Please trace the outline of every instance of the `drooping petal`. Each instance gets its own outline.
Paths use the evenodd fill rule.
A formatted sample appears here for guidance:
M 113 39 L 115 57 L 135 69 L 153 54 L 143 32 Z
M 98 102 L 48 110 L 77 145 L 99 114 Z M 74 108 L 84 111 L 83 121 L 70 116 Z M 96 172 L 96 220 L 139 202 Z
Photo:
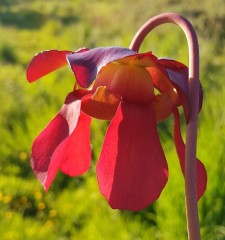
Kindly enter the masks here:
M 112 47 L 107 47 L 103 48 L 97 48 L 77 54 L 77 53 L 67 55 L 67 58 L 71 68 L 80 86 L 86 88 L 90 86 L 96 77 L 96 76 L 101 68 L 105 65 L 110 62 L 124 57 L 130 55 L 134 54 L 135 52 L 131 50 L 126 48 Z
M 27 69 L 27 79 L 30 83 L 44 76 L 53 71 L 66 65 L 67 65 L 67 62 L 66 55 L 72 52 L 70 51 L 62 51 L 54 50 L 50 50 L 48 51 L 44 51 L 40 53 L 35 56 L 34 57 L 30 63 Z
M 188 83 L 188 68 L 183 64 L 179 62 L 173 60 L 167 59 L 159 59 L 160 66 L 161 65 L 164 69 L 165 73 L 168 77 L 168 78 L 172 85 L 175 90 L 176 88 L 176 92 L 179 96 L 179 101 L 177 105 L 182 105 L 183 107 L 186 119 L 187 121 L 188 117 L 188 111 L 189 113 L 188 104 L 188 88 L 189 90 Z
M 154 111 L 151 105 L 143 105 L 124 103 L 122 102 L 119 106 L 116 114 L 108 128 L 97 167 L 97 173 L 98 181 L 101 193 L 105 196 L 112 208 L 124 209 L 137 211 L 145 208 L 159 197 L 167 181 L 168 173 L 167 163 L 160 143 L 156 127 L 156 121 Z
M 60 170 L 64 173 L 70 176 L 77 176 L 81 175 L 87 171 L 88 171 L 91 161 L 90 133 L 90 128 L 91 118 L 83 113 L 81 113 L 78 120 L 76 127 L 72 133 L 72 134 L 67 137 L 55 150 L 49 165 L 48 169 L 46 182 L 44 184 L 47 192 L 49 188 L 56 175 L 57 171 Z
M 188 99 L 189 85 L 188 80 L 189 82 L 188 75 L 188 68 L 183 64 L 179 62 L 173 60 L 165 59 L 160 59 L 159 61 L 160 65 L 164 67 L 169 78 L 169 79 L 173 85 L 176 89 L 180 98 L 182 106 L 183 106 L 186 118 L 187 122 L 188 120 L 188 111 L 189 113 L 188 104 Z M 202 87 L 200 81 L 199 84 L 199 111 L 200 111 L 202 107 L 203 95 Z
M 74 93 L 70 93 L 67 97 L 63 106 L 60 111 L 56 116 L 39 135 L 35 140 L 32 147 L 31 162 L 32 169 L 39 180 L 43 185 L 45 184 L 47 177 L 49 165 L 52 157 L 55 150 L 65 138 L 69 136 L 74 130 L 77 124 L 78 119 L 80 115 L 80 111 L 81 101 L 77 99 Z
M 183 64 L 179 62 L 173 60 L 165 59 L 159 59 L 159 61 L 160 65 L 164 67 L 169 77 L 170 81 L 181 89 L 186 96 L 188 96 L 188 68 Z
M 97 88 L 94 94 L 90 94 L 83 97 L 82 100 L 81 108 L 83 112 L 84 112 L 90 116 L 98 119 L 107 120 L 111 120 L 115 114 L 117 110 L 117 108 L 120 102 L 120 96 L 112 93 L 109 90 L 105 89 L 107 88 L 102 86 Z
M 180 129 L 180 121 L 178 109 L 174 109 L 174 121 L 175 119 L 174 126 L 174 139 L 179 160 L 181 168 L 183 175 L 185 175 L 185 145 L 183 141 Z M 206 170 L 203 164 L 200 160 L 196 159 L 196 171 L 197 191 L 197 199 L 200 199 L 201 197 L 204 193 L 206 189 L 207 181 L 207 175 Z

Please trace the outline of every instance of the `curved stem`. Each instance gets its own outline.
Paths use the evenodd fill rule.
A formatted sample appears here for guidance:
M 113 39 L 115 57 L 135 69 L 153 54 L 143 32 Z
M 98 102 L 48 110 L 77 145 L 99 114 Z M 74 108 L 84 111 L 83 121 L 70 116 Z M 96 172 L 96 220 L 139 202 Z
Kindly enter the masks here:
M 200 231 L 198 215 L 197 197 L 196 190 L 196 151 L 197 135 L 197 131 L 199 92 L 199 55 L 198 42 L 196 34 L 194 29 L 188 20 L 181 16 L 173 13 L 165 13 L 152 18 L 141 27 L 133 39 L 130 48 L 135 51 L 138 51 L 142 42 L 147 34 L 153 29 L 158 26 L 162 24 L 169 23 L 173 23 L 181 27 L 185 34 L 187 39 L 189 51 L 189 109 L 190 113 L 189 116 L 189 120 L 186 126 L 186 141 L 185 164 L 185 186 L 186 208 L 188 235 L 189 240 L 200 240 Z

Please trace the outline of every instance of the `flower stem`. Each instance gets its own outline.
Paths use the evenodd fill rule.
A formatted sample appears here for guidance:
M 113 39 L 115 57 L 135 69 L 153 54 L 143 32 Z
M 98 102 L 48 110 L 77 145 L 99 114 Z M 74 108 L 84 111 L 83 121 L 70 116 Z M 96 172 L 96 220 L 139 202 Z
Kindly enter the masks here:
M 186 127 L 186 140 L 185 163 L 185 187 L 186 209 L 188 236 L 188 240 L 200 240 L 200 231 L 198 213 L 197 199 L 196 188 L 196 154 L 197 134 L 197 130 L 199 98 L 199 53 L 197 36 L 193 27 L 188 20 L 181 16 L 173 13 L 165 13 L 152 18 L 143 25 L 139 30 L 131 42 L 130 49 L 138 51 L 142 42 L 147 34 L 156 27 L 162 24 L 169 23 L 173 23 L 181 27 L 185 34 L 187 39 L 189 51 L 189 110 L 190 112 L 188 121 Z

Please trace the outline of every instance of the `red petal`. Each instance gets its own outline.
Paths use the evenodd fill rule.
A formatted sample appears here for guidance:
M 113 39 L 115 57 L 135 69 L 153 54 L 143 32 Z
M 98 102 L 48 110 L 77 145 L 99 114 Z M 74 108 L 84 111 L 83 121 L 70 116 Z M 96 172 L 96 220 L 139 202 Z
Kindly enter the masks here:
M 80 113 L 80 109 L 81 101 L 76 99 L 74 93 L 70 93 L 67 97 L 65 102 L 59 113 L 57 115 L 47 126 L 39 135 L 35 140 L 32 147 L 31 165 L 34 172 L 40 182 L 44 185 L 47 177 L 49 165 L 53 154 L 55 150 L 62 141 L 72 133 L 76 126 Z
M 33 58 L 29 65 L 27 69 L 27 78 L 29 82 L 32 82 L 40 78 L 57 69 L 66 65 L 67 65 L 67 62 L 66 55 L 72 52 L 70 51 L 65 51 L 51 50 L 49 51 L 45 51 L 38 54 Z
M 175 121 L 174 126 L 174 139 L 176 147 L 177 155 L 178 153 L 179 160 L 183 175 L 185 175 L 185 145 L 183 141 L 180 129 L 180 122 L 179 113 L 177 109 L 172 113 L 174 113 L 174 117 Z M 203 164 L 200 160 L 196 159 L 196 171 L 197 191 L 197 199 L 200 199 L 201 197 L 204 193 L 206 189 L 207 181 L 207 175 L 206 170 Z
M 71 135 L 64 140 L 55 150 L 48 168 L 47 178 L 45 184 L 46 191 L 48 191 L 51 184 L 54 179 L 56 174 L 59 169 L 64 173 L 70 176 L 76 176 L 81 175 L 86 172 L 89 168 L 91 161 L 90 133 L 90 128 L 91 118 L 81 112 L 81 114 L 78 121 L 76 127 Z
M 151 105 L 141 105 L 125 103 L 121 103 L 115 116 L 109 126 L 104 142 L 97 168 L 97 173 L 99 185 L 101 193 L 105 196 L 112 208 L 132 210 L 139 210 L 143 209 L 156 200 L 160 195 L 167 181 L 168 173 L 167 163 L 160 143 L 156 127 L 156 121 L 154 112 Z
M 95 79 L 100 69 L 105 65 L 110 62 L 135 53 L 131 50 L 126 48 L 112 47 L 107 47 L 103 48 L 97 48 L 77 54 L 78 53 L 68 54 L 67 58 L 77 80 L 80 86 L 86 88 L 90 86 Z

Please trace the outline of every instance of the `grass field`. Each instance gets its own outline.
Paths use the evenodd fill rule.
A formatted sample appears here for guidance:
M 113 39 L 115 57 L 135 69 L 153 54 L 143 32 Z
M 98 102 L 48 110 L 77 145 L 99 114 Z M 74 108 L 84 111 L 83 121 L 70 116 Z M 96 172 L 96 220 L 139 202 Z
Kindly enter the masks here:
M 183 15 L 191 21 L 195 27 L 199 38 L 201 66 L 200 71 L 204 94 L 204 104 L 199 120 L 198 143 L 198 156 L 205 164 L 208 174 L 208 185 L 206 193 L 199 202 L 199 209 L 202 240 L 225 240 L 225 113 L 224 106 L 225 100 L 224 69 L 225 57 L 225 32 L 224 28 L 225 20 L 224 0 L 203 0 L 200 4 L 195 1 L 162 0 L 154 1 L 141 0 L 133 2 L 127 0 L 115 1 L 93 0 L 94 1 L 68 0 L 61 1 L 53 0 L 46 1 L 36 0 L 0 0 L 0 125 L 0 240 L 80 240 L 85 239 L 92 240 L 143 240 L 147 239 L 158 240 L 187 240 L 184 200 L 184 181 L 178 163 L 172 138 L 172 118 L 159 126 L 159 131 L 167 158 L 170 172 L 169 181 L 159 200 L 145 210 L 138 212 L 111 210 L 99 192 L 96 179 L 95 168 L 107 124 L 94 119 L 92 127 L 93 160 L 91 170 L 82 177 L 70 178 L 59 173 L 48 193 L 45 192 L 34 176 L 29 164 L 30 151 L 33 139 L 56 114 L 63 102 L 66 95 L 73 87 L 74 81 L 72 72 L 66 67 L 32 84 L 26 81 L 26 68 L 33 55 L 45 49 L 74 50 L 82 47 L 115 46 L 128 47 L 134 35 L 140 26 L 152 16 L 165 12 L 176 12 Z M 142 46 L 141 51 L 153 51 L 158 57 L 169 57 L 188 64 L 187 47 L 184 35 L 176 26 L 165 25 L 155 30 L 147 37 Z

